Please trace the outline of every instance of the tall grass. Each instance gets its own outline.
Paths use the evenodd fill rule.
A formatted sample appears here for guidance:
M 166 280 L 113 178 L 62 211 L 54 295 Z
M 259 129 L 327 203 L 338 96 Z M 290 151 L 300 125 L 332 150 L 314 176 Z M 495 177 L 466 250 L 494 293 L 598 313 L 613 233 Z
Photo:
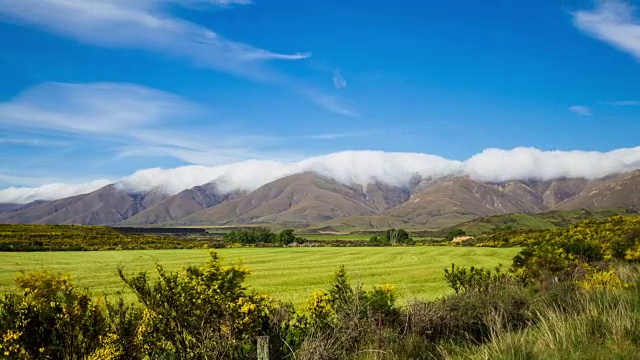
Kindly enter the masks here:
M 628 290 L 612 290 L 581 293 L 578 297 L 569 300 L 571 304 L 563 304 L 562 308 L 549 304 L 540 308 L 536 314 L 536 325 L 518 332 L 510 332 L 497 326 L 492 327 L 492 340 L 483 346 L 459 350 L 448 357 L 452 359 L 520 359 L 524 360 L 535 359 L 640 359 L 640 283 L 636 282 Z M 502 322 L 494 321 L 495 325 Z M 499 317 L 499 313 L 492 316 Z

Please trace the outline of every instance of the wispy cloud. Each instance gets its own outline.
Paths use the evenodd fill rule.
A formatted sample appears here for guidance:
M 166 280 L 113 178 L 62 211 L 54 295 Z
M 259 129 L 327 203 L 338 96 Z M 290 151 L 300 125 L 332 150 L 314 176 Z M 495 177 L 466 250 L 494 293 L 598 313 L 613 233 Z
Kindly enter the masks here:
M 640 101 L 634 100 L 621 100 L 623 101 L 618 101 L 606 102 L 605 104 L 609 105 L 620 106 L 635 106 L 640 105 Z
M 172 16 L 165 10 L 168 2 L 144 0 L 138 1 L 108 0 L 8 0 L 0 3 L 0 13 L 30 24 L 43 27 L 51 31 L 92 44 L 111 47 L 139 48 L 181 55 L 202 64 L 243 75 L 247 75 L 256 70 L 249 67 L 254 60 L 280 59 L 293 60 L 304 59 L 310 56 L 307 52 L 290 54 L 277 53 L 229 40 L 207 28 Z M 214 1 L 205 3 L 218 4 L 238 3 L 229 1 Z
M 571 106 L 568 110 L 580 116 L 593 116 L 593 113 L 591 108 L 590 107 L 582 106 Z
M 176 3 L 185 6 L 193 6 L 199 4 L 208 4 L 218 6 L 243 5 L 253 4 L 253 0 L 170 0 Z
M 573 13 L 574 21 L 574 25 L 579 29 L 592 36 L 634 56 L 636 59 L 640 60 L 640 21 L 635 17 L 634 12 L 635 8 L 630 4 L 624 1 L 608 0 L 600 0 L 594 10 L 583 10 Z
M 333 72 L 333 75 L 332 80 L 335 88 L 340 89 L 347 87 L 347 83 L 346 79 L 342 76 L 340 70 L 338 69 Z
M 236 4 L 246 5 L 252 2 L 244 0 L 200 0 L 196 1 L 176 0 L 163 1 L 145 0 L 6 0 L 0 2 L 0 15 L 93 45 L 114 48 L 141 49 L 181 57 L 198 66 L 206 67 L 255 81 L 272 83 L 289 88 L 330 111 L 347 116 L 355 112 L 335 100 L 327 101 L 328 96 L 315 89 L 311 91 L 307 90 L 310 86 L 302 84 L 295 80 L 268 67 L 265 63 L 270 60 L 302 60 L 311 57 L 311 52 L 279 53 L 230 40 L 210 29 L 174 16 L 169 11 L 169 4 L 226 6 Z
M 16 138 L 0 137 L 0 146 L 4 145 L 13 146 L 33 146 L 31 147 L 46 146 L 48 147 L 53 146 L 62 146 L 67 145 L 67 142 L 57 141 L 44 140 L 36 138 Z
M 92 83 L 88 84 L 44 83 L 32 87 L 8 102 L 0 104 L 0 124 L 7 126 L 33 128 L 43 128 L 70 132 L 121 133 L 126 134 L 127 131 L 170 122 L 181 117 L 187 117 L 198 110 L 196 106 L 181 98 L 169 93 L 133 84 L 119 83 Z
M 38 130 L 48 130 L 51 134 L 74 135 L 78 138 L 102 143 L 123 156 L 168 156 L 192 163 L 217 164 L 257 157 L 260 153 L 254 149 L 267 140 L 255 138 L 246 142 L 246 137 L 222 132 L 211 126 L 196 126 L 199 118 L 209 116 L 207 110 L 173 94 L 132 84 L 110 83 L 77 84 L 55 83 L 44 83 L 29 89 L 10 101 L 0 104 L 0 126 L 11 131 Z M 212 137 L 222 140 L 211 142 Z
M 85 84 L 43 83 L 26 90 L 11 100 L 0 104 L 0 128 L 8 135 L 0 138 L 0 147 L 35 146 L 47 147 L 81 143 L 91 156 L 98 152 L 110 162 L 114 157 L 118 159 L 147 157 L 172 158 L 188 163 L 210 166 L 252 159 L 264 160 L 288 158 L 299 158 L 303 153 L 286 148 L 293 136 L 253 135 L 211 119 L 211 110 L 171 93 L 137 85 L 122 83 L 91 83 Z M 345 132 L 304 135 L 299 138 L 321 141 L 363 134 Z M 38 133 L 47 134 L 46 138 L 41 139 L 13 136 L 19 134 L 33 134 Z
M 337 97 L 326 94 L 312 87 L 307 86 L 303 84 L 299 84 L 295 87 L 297 92 L 313 101 L 317 104 L 335 113 L 348 117 L 356 118 L 360 117 L 360 113 L 355 110 L 343 100 Z

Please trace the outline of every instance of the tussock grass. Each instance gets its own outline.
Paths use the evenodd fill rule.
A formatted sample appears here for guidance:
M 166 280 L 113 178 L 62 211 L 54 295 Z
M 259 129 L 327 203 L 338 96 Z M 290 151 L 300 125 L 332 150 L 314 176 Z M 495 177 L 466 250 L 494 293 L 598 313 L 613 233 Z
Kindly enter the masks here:
M 511 332 L 493 326 L 492 341 L 482 346 L 458 350 L 455 355 L 446 356 L 451 359 L 479 359 L 504 360 L 519 359 L 523 360 L 544 359 L 556 360 L 573 359 L 640 359 L 640 289 L 636 283 L 630 290 L 601 291 L 582 294 L 570 304 L 565 304 L 563 309 L 553 306 L 544 306 L 536 313 L 536 325 L 523 331 Z

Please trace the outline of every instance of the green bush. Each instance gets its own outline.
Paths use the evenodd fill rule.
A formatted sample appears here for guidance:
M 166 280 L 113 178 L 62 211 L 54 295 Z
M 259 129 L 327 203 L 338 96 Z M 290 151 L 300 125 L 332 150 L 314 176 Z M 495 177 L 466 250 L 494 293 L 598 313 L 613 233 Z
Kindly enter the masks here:
M 420 303 L 412 304 L 408 311 L 408 320 L 407 327 L 427 342 L 451 341 L 481 343 L 491 339 L 491 329 L 496 326 L 513 330 L 523 328 L 530 324 L 532 320 L 530 309 L 532 302 L 531 295 L 523 288 L 514 284 L 508 284 L 493 287 L 486 291 L 481 292 L 473 290 L 467 291 L 433 302 Z
M 452 262 L 451 269 L 444 269 L 445 274 L 444 277 L 447 282 L 456 294 L 467 291 L 471 291 L 484 292 L 501 283 L 511 280 L 508 275 L 501 272 L 501 266 L 496 267 L 493 271 L 472 266 L 469 269 L 461 267 L 457 267 Z
M 381 235 L 375 235 L 371 237 L 369 241 L 372 243 L 381 244 L 406 244 L 413 243 L 413 239 L 409 235 L 404 229 L 398 229 L 392 228 L 387 230 Z
M 151 358 L 171 358 L 208 359 L 214 358 L 225 359 L 242 359 L 255 354 L 255 337 L 261 335 L 269 335 L 271 303 L 269 297 L 247 291 L 243 284 L 249 270 L 238 266 L 222 266 L 216 253 L 212 251 L 210 261 L 200 267 L 188 267 L 183 274 L 165 271 L 161 266 L 157 266 L 158 279 L 152 282 L 145 272 L 129 277 L 119 270 L 121 278 L 136 294 L 144 307 L 144 314 L 139 334 L 145 353 Z
M 107 335 L 107 320 L 98 303 L 86 293 L 75 291 L 68 277 L 41 272 L 28 272 L 17 277 L 17 284 L 21 293 L 5 295 L 0 301 L 0 353 L 8 358 L 21 359 L 82 359 L 88 357 L 100 347 L 103 337 Z

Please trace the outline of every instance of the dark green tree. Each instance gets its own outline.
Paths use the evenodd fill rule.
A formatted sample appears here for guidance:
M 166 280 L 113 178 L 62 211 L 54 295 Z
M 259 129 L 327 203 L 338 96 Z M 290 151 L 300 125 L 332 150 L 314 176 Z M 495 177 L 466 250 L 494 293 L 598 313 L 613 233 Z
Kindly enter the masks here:
M 463 230 L 459 228 L 451 230 L 445 238 L 445 240 L 450 241 L 457 237 L 466 235 L 466 232 Z
M 298 242 L 299 238 L 294 235 L 294 230 L 292 229 L 285 229 L 280 232 L 277 236 L 276 242 L 285 245 L 290 244 L 294 242 Z

